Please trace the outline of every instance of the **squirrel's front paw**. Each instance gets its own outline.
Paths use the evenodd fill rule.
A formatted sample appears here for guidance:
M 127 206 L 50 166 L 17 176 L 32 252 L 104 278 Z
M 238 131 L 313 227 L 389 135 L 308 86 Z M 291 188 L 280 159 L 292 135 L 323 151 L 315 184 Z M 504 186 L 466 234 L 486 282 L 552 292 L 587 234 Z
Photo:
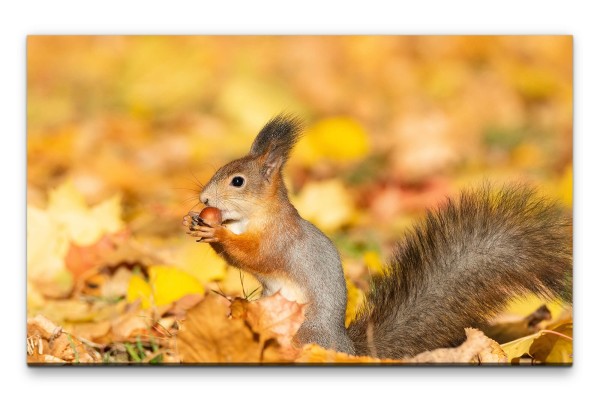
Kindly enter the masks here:
M 190 230 L 194 230 L 186 233 L 193 237 L 198 237 L 201 238 L 196 241 L 198 242 L 204 242 L 208 243 L 213 242 L 218 242 L 222 241 L 225 235 L 225 229 L 221 226 L 212 227 L 203 225 L 199 226 L 190 227 Z

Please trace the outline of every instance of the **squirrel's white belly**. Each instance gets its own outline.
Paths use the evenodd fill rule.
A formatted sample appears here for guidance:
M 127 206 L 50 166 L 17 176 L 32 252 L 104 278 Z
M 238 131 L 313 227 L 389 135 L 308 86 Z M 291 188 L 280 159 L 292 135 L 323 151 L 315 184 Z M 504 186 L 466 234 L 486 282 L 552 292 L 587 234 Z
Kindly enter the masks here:
M 263 281 L 263 295 L 267 296 L 275 293 L 279 291 L 282 296 L 291 301 L 294 301 L 298 303 L 303 304 L 308 302 L 308 298 L 302 289 L 295 283 L 289 279 L 281 277 L 275 278 L 269 277 Z

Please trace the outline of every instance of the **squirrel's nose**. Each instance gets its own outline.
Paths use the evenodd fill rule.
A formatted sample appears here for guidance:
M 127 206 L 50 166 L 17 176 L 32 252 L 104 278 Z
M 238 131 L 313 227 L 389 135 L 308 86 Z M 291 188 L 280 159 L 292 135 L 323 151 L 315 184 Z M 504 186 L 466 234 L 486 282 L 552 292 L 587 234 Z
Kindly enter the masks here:
M 203 195 L 201 195 L 200 199 L 202 203 L 206 205 L 207 206 L 209 206 L 209 198 L 207 196 Z

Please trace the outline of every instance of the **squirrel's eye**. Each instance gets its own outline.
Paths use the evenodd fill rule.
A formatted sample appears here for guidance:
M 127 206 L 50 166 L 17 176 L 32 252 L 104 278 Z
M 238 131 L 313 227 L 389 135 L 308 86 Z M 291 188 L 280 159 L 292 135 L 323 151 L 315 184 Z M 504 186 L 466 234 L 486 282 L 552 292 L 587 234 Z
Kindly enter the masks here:
M 235 187 L 241 187 L 244 183 L 244 178 L 239 176 L 237 176 L 233 178 L 231 182 L 231 185 Z

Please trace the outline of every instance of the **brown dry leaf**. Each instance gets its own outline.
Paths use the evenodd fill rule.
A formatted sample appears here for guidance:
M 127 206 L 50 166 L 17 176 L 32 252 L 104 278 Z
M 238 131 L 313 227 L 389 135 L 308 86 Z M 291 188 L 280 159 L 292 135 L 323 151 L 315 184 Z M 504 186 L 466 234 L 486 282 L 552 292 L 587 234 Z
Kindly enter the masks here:
M 177 347 L 182 363 L 256 363 L 261 361 L 262 347 L 254 338 L 254 334 L 242 319 L 229 319 L 229 301 L 221 296 L 210 294 L 195 307 L 188 311 L 187 317 L 177 337 Z
M 204 297 L 202 294 L 187 294 L 182 297 L 178 300 L 174 302 L 172 307 L 167 311 L 174 315 L 179 315 L 184 316 L 187 311 L 197 305 Z
M 63 331 L 62 327 L 56 325 L 41 314 L 27 320 L 27 360 L 28 364 L 50 363 L 93 363 L 101 361 L 101 357 L 98 352 L 85 346 L 80 340 L 70 334 Z
M 372 364 L 403 364 L 426 363 L 507 363 L 506 355 L 498 344 L 494 341 L 486 337 L 478 330 L 469 328 L 465 330 L 467 334 L 467 339 L 461 346 L 454 348 L 443 348 L 424 352 L 412 358 L 399 360 L 389 359 L 382 359 L 365 356 L 354 356 L 339 352 L 329 349 L 325 349 L 315 344 L 311 344 L 304 346 L 301 355 L 294 361 L 298 363 L 314 363 L 359 364 L 365 363 Z
M 292 339 L 300 327 L 304 320 L 305 304 L 299 304 L 293 301 L 290 301 L 278 292 L 270 296 L 262 298 L 256 301 L 246 303 L 246 307 L 247 315 L 246 319 L 254 331 L 261 334 L 261 337 L 265 340 L 271 337 L 276 339 L 283 347 L 290 347 L 292 344 Z
M 275 362 L 283 359 L 291 361 L 297 357 L 301 350 L 293 345 L 293 338 L 304 320 L 305 305 L 288 300 L 278 292 L 270 296 L 251 302 L 238 298 L 233 300 L 231 306 L 231 316 L 240 319 L 244 319 L 250 326 L 254 332 L 258 334 L 260 343 L 265 345 L 268 352 L 263 355 L 263 362 Z M 269 342 L 272 338 L 278 343 Z
M 65 263 L 66 267 L 73 275 L 76 280 L 90 270 L 98 267 L 102 264 L 104 257 L 112 251 L 115 247 L 113 237 L 126 237 L 129 233 L 125 230 L 117 233 L 105 235 L 96 242 L 90 245 L 81 246 L 71 242 L 68 251 L 65 257 Z
M 461 345 L 455 348 L 442 348 L 421 353 L 412 358 L 404 360 L 408 363 L 440 363 L 444 364 L 457 363 L 467 364 L 496 363 L 504 363 L 508 362 L 506 355 L 503 351 L 498 349 L 498 344 L 494 341 L 484 335 L 481 331 L 468 327 L 465 331 L 467 338 Z
M 110 321 L 105 320 L 100 322 L 94 323 L 84 323 L 72 325 L 71 332 L 78 337 L 98 343 L 100 339 L 106 339 L 110 331 L 112 326 Z
M 46 317 L 52 321 L 59 322 L 89 322 L 94 320 L 98 311 L 95 307 L 86 301 L 75 299 L 66 299 L 64 300 L 56 300 L 46 301 L 42 307 L 34 311 L 30 310 L 29 313 L 38 313 Z
M 112 329 L 113 341 L 117 342 L 120 341 L 130 341 L 135 340 L 137 336 L 141 335 L 145 336 L 149 334 L 152 324 L 152 320 L 147 314 L 147 312 L 135 308 L 135 309 L 124 314 L 111 321 Z
M 106 280 L 101 288 L 101 296 L 108 299 L 113 299 L 123 297 L 127 294 L 129 283 L 133 274 L 131 270 L 124 267 L 120 267 Z
M 114 250 L 104 257 L 104 264 L 108 266 L 115 266 L 124 265 L 131 266 L 138 265 L 146 267 L 152 265 L 164 264 L 164 259 L 159 254 L 155 247 L 150 244 L 147 245 L 139 242 L 134 237 L 129 237 L 126 241 L 120 242 Z

